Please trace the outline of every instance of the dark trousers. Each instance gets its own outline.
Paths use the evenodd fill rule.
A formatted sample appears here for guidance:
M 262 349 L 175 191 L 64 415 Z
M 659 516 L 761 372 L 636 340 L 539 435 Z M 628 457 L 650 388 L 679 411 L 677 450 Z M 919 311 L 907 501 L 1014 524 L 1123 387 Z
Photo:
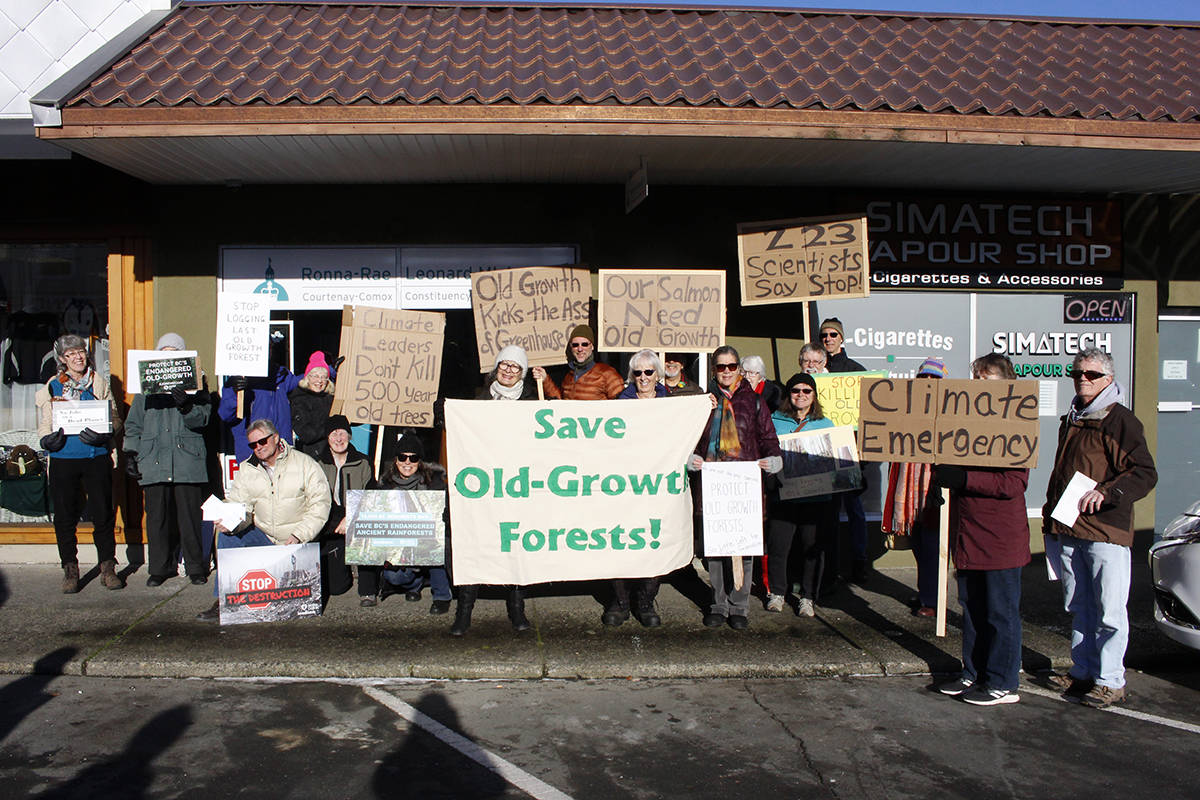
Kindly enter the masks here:
M 78 563 L 76 528 L 83 509 L 78 497 L 81 485 L 86 494 L 86 505 L 93 524 L 93 539 L 97 552 L 98 561 L 102 562 L 115 559 L 115 512 L 113 504 L 112 475 L 113 466 L 110 456 L 104 455 L 90 459 L 50 458 L 48 482 L 54 516 L 55 534 L 62 566 Z
M 959 570 L 957 574 L 959 601 L 963 611 L 962 656 L 964 664 L 963 676 L 969 680 L 980 680 L 989 688 L 1014 690 L 1018 687 L 1022 640 L 1022 628 L 1020 615 L 1021 567 L 996 570 Z
M 177 551 L 182 549 L 186 572 L 190 576 L 207 574 L 207 563 L 204 558 L 201 536 L 202 516 L 201 505 L 204 499 L 205 485 L 189 483 L 157 483 L 143 486 L 145 500 L 146 530 L 148 545 L 147 571 L 151 576 L 174 576 L 177 572 Z
M 816 600 L 825 566 L 827 552 L 830 542 L 835 540 L 833 523 L 837 519 L 831 513 L 831 504 L 827 502 L 796 502 L 782 501 L 773 504 L 766 526 L 766 557 L 767 589 L 770 594 L 786 595 L 789 589 L 788 566 L 795 542 L 799 543 L 799 573 L 802 597 Z
M 910 537 L 912 550 L 917 565 L 917 590 L 920 605 L 924 607 L 937 607 L 937 591 L 939 540 L 939 529 L 935 526 L 918 525 L 913 526 Z
M 630 605 L 629 598 L 629 583 L 631 580 L 637 585 L 638 603 L 638 608 L 652 608 L 660 587 L 661 578 L 657 577 L 640 579 L 613 579 L 611 583 L 614 605 L 623 609 L 629 609 Z

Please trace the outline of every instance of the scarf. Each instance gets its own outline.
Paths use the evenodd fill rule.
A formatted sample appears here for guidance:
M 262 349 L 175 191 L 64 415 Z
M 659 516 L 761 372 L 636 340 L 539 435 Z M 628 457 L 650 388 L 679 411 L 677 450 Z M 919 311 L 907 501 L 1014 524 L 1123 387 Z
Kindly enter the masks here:
M 576 382 L 593 367 L 595 362 L 595 353 L 593 352 L 584 362 L 569 362 Z
M 498 380 L 494 380 L 490 387 L 490 393 L 493 400 L 519 400 L 524 390 L 524 381 L 520 380 L 511 387 L 504 387 Z
M 731 398 L 739 387 L 742 379 L 739 375 L 728 391 L 718 385 L 718 408 L 713 416 L 710 428 L 707 461 L 740 460 L 742 449 L 736 425 L 736 418 Z
M 1068 414 L 1068 422 L 1073 424 L 1078 418 L 1102 411 L 1110 405 L 1119 403 L 1124 405 L 1125 395 L 1123 387 L 1114 380 L 1086 405 L 1080 405 L 1080 399 L 1077 395 L 1072 401 Z
M 58 379 L 62 387 L 62 398 L 75 401 L 82 399 L 83 393 L 91 390 L 94 376 L 93 369 L 89 366 L 83 376 L 77 380 L 70 377 L 70 373 L 64 371 L 59 374 Z
M 409 491 L 421 489 L 423 485 L 421 473 L 419 469 L 412 476 L 405 478 L 397 472 L 392 476 L 392 480 L 393 488 Z
M 907 541 L 915 524 L 918 524 L 929 503 L 932 471 L 932 465 L 925 463 L 892 463 L 889 470 L 888 487 L 881 524 L 882 531 L 886 536 L 886 544 L 889 549 L 909 549 L 912 545 Z

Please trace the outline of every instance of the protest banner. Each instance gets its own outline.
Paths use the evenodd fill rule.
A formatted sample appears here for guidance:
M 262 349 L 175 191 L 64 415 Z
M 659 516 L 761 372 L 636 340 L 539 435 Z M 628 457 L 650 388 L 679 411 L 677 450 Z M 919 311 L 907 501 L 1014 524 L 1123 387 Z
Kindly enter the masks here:
M 321 615 L 320 544 L 311 542 L 306 544 L 221 549 L 218 573 L 220 596 L 220 621 L 221 625 L 281 621 L 300 617 Z
M 347 532 L 346 537 L 346 564 L 381 565 L 387 562 L 395 566 L 442 566 L 445 562 L 445 523 L 446 491 L 409 490 L 351 490 L 346 493 Z
M 73 401 L 54 398 L 50 406 L 52 414 L 52 430 L 62 429 L 67 435 L 78 434 L 85 428 L 89 428 L 96 433 L 110 433 L 112 429 L 110 413 L 110 403 L 106 400 L 89 400 Z
M 869 295 L 868 245 L 866 219 L 863 215 L 843 215 L 739 224 L 737 237 L 741 290 L 742 306 L 822 299 L 865 297 Z
M 269 336 L 270 314 L 273 298 L 268 294 L 236 294 L 218 293 L 216 353 L 215 368 L 218 375 L 227 376 L 267 376 L 269 372 Z
M 528 267 L 473 273 L 471 277 L 471 298 L 475 322 L 476 341 L 481 371 L 488 372 L 494 367 L 497 354 L 507 345 L 514 344 L 525 348 L 530 367 L 563 363 L 569 334 L 576 325 L 589 322 L 590 278 L 587 268 L 565 267 Z
M 439 312 L 401 311 L 379 308 L 345 306 L 343 312 L 342 349 L 339 355 L 345 358 L 336 381 L 332 414 L 345 414 L 351 422 L 395 426 L 432 427 L 440 375 L 445 323 L 445 315 Z
M 1038 381 L 960 380 L 918 378 L 914 379 L 864 378 L 860 388 L 859 454 L 862 461 L 890 461 L 952 464 L 1031 469 L 1037 465 L 1039 437 L 1038 401 L 1039 391 Z
M 781 482 L 779 493 L 781 499 L 788 500 L 845 491 L 855 491 L 863 486 L 853 428 L 847 425 L 781 435 L 778 437 L 783 457 L 784 467 L 778 478 Z
M 845 373 L 828 373 L 812 375 L 816 385 L 817 394 L 824 416 L 836 426 L 849 426 L 857 430 L 859 418 L 859 402 L 860 386 L 862 378 L 885 377 L 889 374 L 884 370 L 876 371 Z
M 709 557 L 728 556 L 762 556 L 763 550 L 762 472 L 757 461 L 731 461 L 727 462 L 705 462 L 702 469 L 703 525 L 704 554 Z
M 510 402 L 446 400 L 447 458 L 451 466 L 450 485 L 453 579 L 458 584 L 533 584 L 554 581 L 661 576 L 689 563 L 692 557 L 692 508 L 686 464 L 712 408 L 707 396 L 685 396 L 643 402 L 617 401 Z
M 199 380 L 196 351 L 128 350 L 127 355 L 127 391 L 131 394 L 158 394 L 169 393 L 178 386 L 191 390 L 199 389 Z
M 706 353 L 725 343 L 725 272 L 721 270 L 657 270 L 624 269 L 599 271 L 599 294 L 598 317 L 600 329 L 597 350 L 635 352 L 643 348 L 664 351 Z

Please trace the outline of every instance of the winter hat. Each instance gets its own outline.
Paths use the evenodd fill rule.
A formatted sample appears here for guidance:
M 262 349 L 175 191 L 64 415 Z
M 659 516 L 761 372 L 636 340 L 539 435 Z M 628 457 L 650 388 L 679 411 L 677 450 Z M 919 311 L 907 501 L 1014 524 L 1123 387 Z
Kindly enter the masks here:
M 596 341 L 596 337 L 593 328 L 587 324 L 578 324 L 572 331 L 568 339 L 568 347 L 570 341 L 578 337 L 585 338 L 594 345 Z
M 816 385 L 815 380 L 811 374 L 805 372 L 801 372 L 792 375 L 787 381 L 785 385 L 786 390 L 790 393 L 790 390 L 797 385 L 803 384 L 816 390 Z
M 500 363 L 506 361 L 516 363 L 521 367 L 522 377 L 523 378 L 528 369 L 528 359 L 525 351 L 521 346 L 510 344 L 502 349 L 497 355 L 494 368 L 498 370 Z
M 845 339 L 844 330 L 841 321 L 836 316 L 823 321 L 820 326 L 819 331 L 823 331 L 827 329 L 831 329 L 836 330 L 840 338 Z
M 186 346 L 183 337 L 172 331 L 161 336 L 157 341 L 156 346 L 156 350 L 163 350 L 167 348 L 171 348 L 175 350 L 186 350 Z
M 304 372 L 305 378 L 314 369 L 320 368 L 325 370 L 328 375 L 332 375 L 332 370 L 326 361 L 324 353 L 320 351 L 312 353 L 306 366 Z
M 351 432 L 351 427 L 347 417 L 341 414 L 331 416 L 326 420 L 325 433 L 327 437 L 333 432 L 337 430 L 343 430 L 350 434 Z
M 410 432 L 405 432 L 398 438 L 394 452 L 395 454 L 408 453 L 413 453 L 420 459 L 424 460 L 424 452 L 422 442 L 417 436 Z
M 916 373 L 917 377 L 948 378 L 948 371 L 944 363 L 941 359 L 932 357 L 926 359 L 921 365 Z

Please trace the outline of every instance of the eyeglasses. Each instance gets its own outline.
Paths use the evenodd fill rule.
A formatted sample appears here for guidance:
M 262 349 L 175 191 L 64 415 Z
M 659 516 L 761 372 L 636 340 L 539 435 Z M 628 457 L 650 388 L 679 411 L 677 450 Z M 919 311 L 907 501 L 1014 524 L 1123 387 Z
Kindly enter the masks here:
M 260 439 L 252 441 L 248 440 L 248 445 L 253 449 L 257 449 L 268 442 L 273 438 L 273 434 Z
M 631 370 L 631 374 L 636 377 L 639 376 L 652 376 L 656 373 L 656 369 L 649 369 L 639 370 L 635 369 Z
M 568 345 L 572 348 L 577 349 L 591 347 L 591 342 L 587 341 L 580 342 L 572 342 Z
M 70 350 L 63 353 L 63 358 L 87 358 L 87 352 L 83 350 Z
M 510 362 L 501 362 L 498 366 L 499 371 L 512 372 L 520 372 L 522 367 L 518 364 Z
M 397 462 L 419 463 L 420 459 L 415 453 L 403 453 L 401 454 L 396 454 L 395 458 Z
M 738 369 L 738 365 L 735 361 L 734 363 L 718 363 L 713 365 L 714 372 L 731 371 L 735 371 Z
M 825 339 L 838 338 L 839 334 L 835 331 L 824 331 L 820 333 L 820 338 L 824 340 Z
M 1103 377 L 1107 376 L 1107 373 L 1093 370 L 1083 370 L 1072 373 L 1074 374 L 1072 375 L 1084 378 L 1090 382 L 1096 381 Z
M 789 391 L 793 394 L 812 394 L 814 390 L 812 388 L 804 387 L 794 387 Z

